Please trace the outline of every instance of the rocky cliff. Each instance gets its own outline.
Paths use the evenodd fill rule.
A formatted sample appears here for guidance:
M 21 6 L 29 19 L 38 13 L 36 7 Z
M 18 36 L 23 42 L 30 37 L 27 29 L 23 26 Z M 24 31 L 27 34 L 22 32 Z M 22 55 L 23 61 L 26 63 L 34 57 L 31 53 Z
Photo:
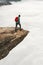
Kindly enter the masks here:
M 12 49 L 18 44 L 25 38 L 29 31 L 27 31 L 23 29 L 20 31 L 18 27 L 17 32 L 15 32 L 15 28 L 13 27 L 0 27 L 0 59 L 1 59 L 7 56 L 11 49 Z

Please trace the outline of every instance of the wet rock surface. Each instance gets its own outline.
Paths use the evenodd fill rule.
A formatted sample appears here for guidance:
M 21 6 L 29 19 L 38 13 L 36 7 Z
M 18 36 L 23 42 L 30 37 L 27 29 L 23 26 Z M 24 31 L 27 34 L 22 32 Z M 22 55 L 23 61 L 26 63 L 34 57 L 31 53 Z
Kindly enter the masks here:
M 29 31 L 27 31 L 23 29 L 20 31 L 18 27 L 17 32 L 15 32 L 15 28 L 13 27 L 0 27 L 0 59 L 1 59 L 7 56 L 11 49 L 12 49 L 18 44 L 25 38 Z

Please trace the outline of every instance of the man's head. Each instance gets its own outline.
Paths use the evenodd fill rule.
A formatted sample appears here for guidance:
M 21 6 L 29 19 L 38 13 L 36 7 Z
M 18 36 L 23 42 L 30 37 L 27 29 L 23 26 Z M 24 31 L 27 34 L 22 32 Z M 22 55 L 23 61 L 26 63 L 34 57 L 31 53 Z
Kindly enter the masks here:
M 17 15 L 20 17 L 22 15 Z

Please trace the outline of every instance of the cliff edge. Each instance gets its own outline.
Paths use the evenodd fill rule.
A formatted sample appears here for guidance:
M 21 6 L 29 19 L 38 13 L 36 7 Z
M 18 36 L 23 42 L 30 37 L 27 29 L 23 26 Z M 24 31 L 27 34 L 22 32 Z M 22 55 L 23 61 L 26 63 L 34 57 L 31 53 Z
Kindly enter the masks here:
M 12 49 L 18 44 L 25 38 L 29 31 L 27 31 L 23 29 L 20 31 L 18 27 L 17 32 L 15 32 L 15 28 L 13 27 L 0 27 L 0 59 L 1 59 L 7 56 L 11 49 Z

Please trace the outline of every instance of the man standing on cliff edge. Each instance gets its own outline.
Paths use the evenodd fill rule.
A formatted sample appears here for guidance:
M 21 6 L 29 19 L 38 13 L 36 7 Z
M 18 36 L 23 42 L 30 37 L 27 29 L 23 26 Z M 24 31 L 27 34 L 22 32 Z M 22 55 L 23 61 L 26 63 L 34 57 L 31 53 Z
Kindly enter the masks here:
M 21 30 L 21 29 L 20 18 L 22 16 L 18 15 L 18 17 L 15 17 L 16 27 L 15 26 L 15 31 L 17 31 L 17 25 L 19 25 L 20 27 L 20 32 Z

